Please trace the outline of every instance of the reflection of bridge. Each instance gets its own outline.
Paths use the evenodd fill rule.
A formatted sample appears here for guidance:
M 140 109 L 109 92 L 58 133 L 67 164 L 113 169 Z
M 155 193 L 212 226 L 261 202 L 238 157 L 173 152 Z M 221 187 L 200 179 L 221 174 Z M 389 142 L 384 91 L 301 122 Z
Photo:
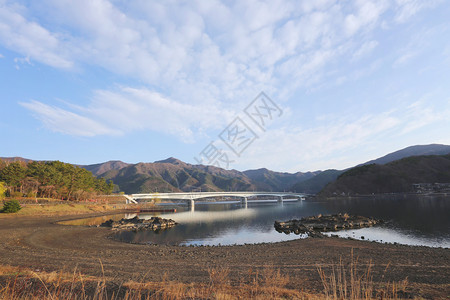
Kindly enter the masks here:
M 179 193 L 162 193 L 140 194 L 125 195 L 127 204 L 133 203 L 137 203 L 143 200 L 180 200 L 187 201 L 189 205 L 194 206 L 196 200 L 204 198 L 222 197 L 228 200 L 232 197 L 236 198 L 240 198 L 242 202 L 246 204 L 249 198 L 255 197 L 270 196 L 277 198 L 279 202 L 283 202 L 285 198 L 295 198 L 299 200 L 303 200 L 305 195 L 304 194 L 285 192 L 183 192 Z

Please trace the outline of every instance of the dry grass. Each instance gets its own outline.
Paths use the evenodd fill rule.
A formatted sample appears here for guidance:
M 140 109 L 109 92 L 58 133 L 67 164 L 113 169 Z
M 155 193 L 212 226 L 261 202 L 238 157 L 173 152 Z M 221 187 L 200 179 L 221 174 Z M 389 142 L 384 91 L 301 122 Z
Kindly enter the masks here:
M 187 284 L 168 280 L 168 275 L 164 276 L 161 282 L 151 282 L 139 283 L 130 281 L 124 284 L 125 287 L 136 292 L 152 290 L 151 295 L 146 295 L 151 299 L 315 299 L 319 299 L 317 295 L 309 294 L 292 289 L 285 288 L 289 281 L 289 277 L 282 274 L 280 270 L 276 270 L 271 267 L 267 267 L 260 271 L 254 272 L 250 269 L 246 278 L 241 278 L 236 282 L 233 283 L 230 277 L 231 272 L 229 268 L 222 267 L 208 268 L 209 280 L 208 284 L 198 283 L 191 283 Z
M 109 205 L 87 204 L 83 204 L 63 203 L 65 204 L 45 205 L 27 205 L 23 207 L 23 209 L 18 212 L 18 215 L 39 215 L 46 214 L 44 215 L 64 214 L 71 213 L 75 214 L 82 213 L 101 212 L 106 211 L 113 210 L 113 206 Z
M 73 273 L 68 273 L 63 271 L 55 272 L 51 272 L 35 271 L 22 268 L 7 266 L 0 266 L 0 276 L 2 284 L 0 286 L 0 299 L 22 300 L 23 299 L 30 300 L 45 299 L 43 300 L 56 299 L 108 299 L 105 295 L 106 278 L 101 278 L 83 275 L 75 269 Z
M 351 256 L 351 260 L 349 266 L 345 266 L 341 259 L 337 265 L 333 265 L 329 274 L 324 271 L 321 266 L 318 266 L 318 270 L 324 289 L 325 299 L 349 299 L 353 300 L 362 299 L 398 299 L 398 295 L 402 293 L 406 290 L 407 283 L 407 279 L 399 283 L 386 283 L 376 289 L 373 279 L 372 271 L 373 265 L 370 261 L 365 268 L 362 268 L 358 261 L 358 258 L 354 258 L 352 249 Z M 387 265 L 385 272 L 387 271 L 388 267 Z
M 323 286 L 323 292 L 316 294 L 309 293 L 292 288 L 294 281 L 298 282 L 297 278 L 292 278 L 272 266 L 267 266 L 262 269 L 249 269 L 246 275 L 237 278 L 231 275 L 231 269 L 224 267 L 208 268 L 209 281 L 204 283 L 184 283 L 170 280 L 166 273 L 159 282 L 150 282 L 145 279 L 146 275 L 139 282 L 129 281 L 123 284 L 118 284 L 103 275 L 99 277 L 85 276 L 78 272 L 40 272 L 9 266 L 0 266 L 0 299 L 23 300 L 33 300 L 42 299 L 47 300 L 74 299 L 91 300 L 124 299 L 128 300 L 141 299 L 160 299 L 164 300 L 175 299 L 397 299 L 400 292 L 406 289 L 407 281 L 396 283 L 386 283 L 376 288 L 373 279 L 371 262 L 365 267 L 359 264 L 358 259 L 354 259 L 352 253 L 351 262 L 347 266 L 340 260 L 338 264 L 332 266 L 328 273 L 319 266 L 318 270 Z M 100 260 L 100 266 L 103 274 L 103 266 Z
M 17 199 L 23 208 L 18 212 L 13 214 L 0 214 L 0 218 L 11 217 L 19 215 L 24 216 L 46 216 L 72 214 L 83 214 L 99 212 L 111 212 L 115 210 L 135 209 L 139 206 L 125 204 L 125 198 L 122 196 L 108 196 L 110 197 L 103 196 L 105 197 L 89 201 L 70 201 L 48 198 L 40 198 L 35 201 L 34 199 L 22 198 Z M 4 203 L 0 200 L 0 209 Z M 150 206 L 150 204 L 142 204 L 142 206 Z
M 66 272 L 63 270 L 56 272 L 48 272 L 37 270 L 31 270 L 26 268 L 22 268 L 13 266 L 0 266 L 0 276 L 5 277 L 16 277 L 20 276 L 30 278 L 39 278 L 43 281 L 47 283 L 51 283 L 60 282 L 65 283 L 77 281 L 98 281 L 98 277 L 83 275 L 75 270 L 74 272 Z
M 0 214 L 0 217 L 27 216 L 48 216 L 57 215 L 80 214 L 95 213 L 108 212 L 112 212 L 116 210 L 122 210 L 130 208 L 124 204 L 119 205 L 107 204 L 74 203 L 68 202 L 69 203 L 47 204 L 42 205 L 36 204 L 31 204 L 22 205 L 22 209 L 18 213 L 12 214 Z

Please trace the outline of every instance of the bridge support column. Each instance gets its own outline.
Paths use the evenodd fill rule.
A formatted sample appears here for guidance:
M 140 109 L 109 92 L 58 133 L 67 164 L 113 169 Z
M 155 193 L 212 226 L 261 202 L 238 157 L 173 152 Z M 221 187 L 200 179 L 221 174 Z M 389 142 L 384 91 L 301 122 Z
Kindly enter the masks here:
M 248 204 L 247 197 L 242 197 L 242 201 L 241 202 L 246 210 L 247 207 L 248 209 Z
M 190 211 L 193 211 L 191 212 L 195 211 L 195 203 L 193 199 L 190 199 L 188 203 L 188 205 L 190 209 Z
M 278 198 L 278 202 L 284 203 L 283 202 L 283 196 L 279 196 Z

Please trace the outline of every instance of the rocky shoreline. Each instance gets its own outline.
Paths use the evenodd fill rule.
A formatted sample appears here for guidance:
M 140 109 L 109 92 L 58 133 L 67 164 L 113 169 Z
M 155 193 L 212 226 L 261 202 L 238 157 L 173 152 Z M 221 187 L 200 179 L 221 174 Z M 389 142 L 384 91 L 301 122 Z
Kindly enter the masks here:
M 105 227 L 110 227 L 114 230 L 128 230 L 132 231 L 147 230 L 152 230 L 157 232 L 163 230 L 173 227 L 178 224 L 174 220 L 170 219 L 165 219 L 158 217 L 153 217 L 149 219 L 140 219 L 137 217 L 130 219 L 126 219 L 124 218 L 118 221 L 115 221 L 111 219 L 101 224 L 100 226 Z
M 359 228 L 370 227 L 382 223 L 382 220 L 367 217 L 344 214 L 328 215 L 324 216 L 320 214 L 316 216 L 306 217 L 299 220 L 295 219 L 283 222 L 279 221 L 275 221 L 274 225 L 276 232 L 288 234 L 293 233 L 298 235 L 301 234 L 306 234 L 310 237 L 322 237 L 321 232 L 334 231 L 353 228 L 355 229 Z

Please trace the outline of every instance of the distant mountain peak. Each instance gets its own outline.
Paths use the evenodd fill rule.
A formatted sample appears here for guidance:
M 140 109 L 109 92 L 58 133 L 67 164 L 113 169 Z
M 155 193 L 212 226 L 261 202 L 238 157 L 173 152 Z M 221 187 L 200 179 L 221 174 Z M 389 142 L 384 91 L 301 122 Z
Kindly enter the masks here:
M 28 163 L 28 162 L 32 161 L 31 159 L 21 158 L 23 157 L 19 157 L 15 156 L 17 157 L 0 157 L 1 160 L 9 162 L 16 162 L 16 161 Z
M 130 164 L 124 162 L 119 160 L 113 160 L 102 163 L 80 166 L 91 172 L 96 176 L 98 176 L 108 171 L 113 170 L 119 170 L 126 167 L 130 165 Z
M 253 169 L 247 170 L 244 172 L 268 172 L 270 171 L 266 168 L 257 168 L 259 169 Z
M 178 159 L 173 157 L 169 157 L 169 158 L 163 160 L 155 161 L 155 163 L 168 163 L 177 165 L 184 164 L 185 164 L 185 163 Z

